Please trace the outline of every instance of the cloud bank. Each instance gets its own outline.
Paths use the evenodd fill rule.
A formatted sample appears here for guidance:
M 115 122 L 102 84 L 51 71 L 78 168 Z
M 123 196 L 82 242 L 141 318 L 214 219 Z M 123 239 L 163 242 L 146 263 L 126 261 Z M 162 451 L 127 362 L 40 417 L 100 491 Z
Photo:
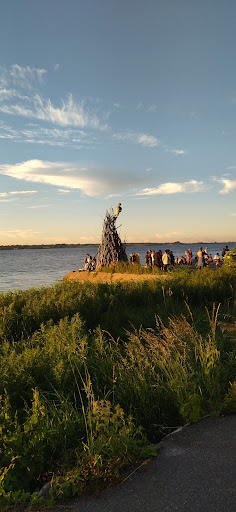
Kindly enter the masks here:
M 38 160 L 34 159 L 13 165 L 0 165 L 0 175 L 6 175 L 19 180 L 23 180 L 29 182 L 53 185 L 60 189 L 72 189 L 77 190 L 86 195 L 93 197 L 117 193 L 123 193 L 144 181 L 142 177 L 140 178 L 130 171 L 121 171 L 113 172 L 104 169 L 84 167 L 74 163 L 60 162 L 53 162 Z

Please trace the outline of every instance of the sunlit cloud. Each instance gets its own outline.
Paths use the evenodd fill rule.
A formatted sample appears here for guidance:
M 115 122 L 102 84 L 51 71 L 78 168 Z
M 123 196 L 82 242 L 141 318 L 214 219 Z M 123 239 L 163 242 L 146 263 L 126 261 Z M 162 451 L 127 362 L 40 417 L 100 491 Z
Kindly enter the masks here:
M 23 240 L 29 238 L 30 238 L 35 235 L 41 233 L 37 231 L 33 231 L 32 229 L 16 229 L 14 230 L 0 230 L 0 236 L 2 236 L 11 239 L 15 241 L 19 240 Z
M 159 146 L 160 142 L 160 140 L 154 136 L 146 134 L 141 134 L 130 132 L 126 133 L 119 133 L 113 134 L 113 138 L 119 141 L 124 142 L 130 142 L 135 144 L 139 144 L 142 146 L 151 148 Z
M 30 209 L 34 209 L 45 208 L 52 207 L 52 205 L 50 204 L 41 204 L 37 205 L 31 205 L 26 207 Z
M 221 194 L 227 194 L 235 190 L 236 190 L 236 180 L 232 180 L 228 179 L 222 177 L 222 178 L 215 180 L 217 181 L 223 185 L 223 189 L 222 189 L 218 192 Z
M 78 190 L 83 194 L 93 197 L 117 193 L 124 193 L 145 182 L 144 177 L 139 177 L 133 172 L 125 170 L 114 171 L 101 169 L 97 167 L 89 167 L 81 166 L 75 163 L 59 162 L 53 162 L 37 160 L 31 160 L 13 165 L 8 164 L 0 165 L 0 174 L 9 176 L 16 179 L 34 183 L 49 184 L 61 189 L 65 188 Z
M 58 195 L 64 195 L 70 193 L 70 190 L 66 189 L 58 189 Z
M 161 194 L 165 195 L 181 193 L 194 193 L 203 191 L 207 189 L 206 185 L 202 181 L 190 180 L 189 182 L 179 183 L 168 182 L 160 185 L 156 188 L 146 188 L 136 194 L 139 195 L 148 196 Z
M 28 196 L 32 195 L 37 194 L 37 191 L 33 190 L 31 191 L 27 191 L 23 190 L 25 191 L 16 191 L 4 192 L 0 193 L 0 200 L 2 200 L 2 198 L 8 198 L 6 201 L 7 202 L 14 200 L 11 198 L 10 200 L 9 197 L 16 196 Z
M 34 190 L 33 191 L 29 190 L 31 191 L 13 191 L 9 192 L 9 195 L 29 195 L 36 194 L 39 192 Z

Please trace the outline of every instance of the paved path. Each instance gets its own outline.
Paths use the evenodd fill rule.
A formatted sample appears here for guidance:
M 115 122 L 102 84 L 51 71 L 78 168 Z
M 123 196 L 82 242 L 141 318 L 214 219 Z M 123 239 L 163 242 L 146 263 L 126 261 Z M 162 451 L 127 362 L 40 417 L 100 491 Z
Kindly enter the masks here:
M 187 426 L 164 439 L 159 445 L 160 449 L 158 457 L 139 469 L 122 484 L 110 488 L 99 495 L 85 498 L 78 498 L 63 506 L 59 504 L 54 511 L 61 512 L 180 512 L 236 512 L 236 496 L 235 492 L 236 480 L 236 414 L 221 418 L 207 418 L 196 424 Z

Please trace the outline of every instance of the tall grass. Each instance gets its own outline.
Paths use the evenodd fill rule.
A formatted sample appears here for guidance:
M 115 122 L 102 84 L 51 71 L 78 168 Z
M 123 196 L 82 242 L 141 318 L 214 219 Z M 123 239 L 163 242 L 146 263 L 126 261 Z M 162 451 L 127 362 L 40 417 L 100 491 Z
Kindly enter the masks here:
M 165 281 L 152 281 L 105 284 L 58 283 L 55 287 L 0 295 L 0 391 L 2 407 L 0 417 L 0 504 L 23 501 L 38 501 L 38 489 L 46 482 L 50 481 L 55 494 L 69 495 L 109 481 L 118 475 L 123 466 L 153 453 L 150 443 L 161 438 L 167 430 L 189 420 L 196 421 L 206 414 L 218 414 L 235 410 L 235 347 L 236 329 L 234 292 L 236 281 L 234 269 L 223 268 L 215 271 L 178 272 L 167 276 Z

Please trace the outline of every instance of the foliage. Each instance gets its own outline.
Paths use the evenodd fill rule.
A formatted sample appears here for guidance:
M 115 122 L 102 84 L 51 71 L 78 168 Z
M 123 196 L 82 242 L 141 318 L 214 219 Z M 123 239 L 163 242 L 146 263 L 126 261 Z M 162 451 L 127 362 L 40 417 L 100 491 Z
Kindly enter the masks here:
M 236 268 L 236 244 L 231 250 L 226 252 L 224 258 L 224 265 L 231 268 Z
M 229 413 L 235 411 L 235 290 L 236 278 L 234 269 L 225 265 L 217 270 L 190 271 L 186 270 L 169 273 L 164 280 L 103 284 L 59 283 L 51 288 L 34 289 L 0 295 L 0 390 L 1 400 L 0 423 L 0 506 L 25 502 L 33 504 L 43 499 L 37 493 L 45 483 L 50 483 L 49 501 L 59 496 L 68 496 L 109 483 L 126 465 L 153 455 L 152 442 L 159 440 L 168 429 L 188 421 L 197 421 L 206 414 Z

